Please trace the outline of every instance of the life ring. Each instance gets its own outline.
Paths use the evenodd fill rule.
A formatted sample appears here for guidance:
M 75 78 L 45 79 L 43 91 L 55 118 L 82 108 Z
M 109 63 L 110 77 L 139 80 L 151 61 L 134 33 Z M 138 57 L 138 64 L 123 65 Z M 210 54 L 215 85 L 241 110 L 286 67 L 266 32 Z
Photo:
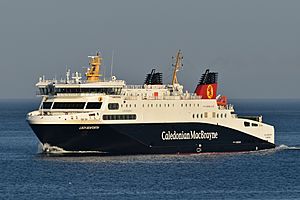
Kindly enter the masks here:
M 196 147 L 196 152 L 199 153 L 203 150 L 199 147 L 197 149 Z
M 99 97 L 98 100 L 100 103 L 102 101 L 102 97 Z

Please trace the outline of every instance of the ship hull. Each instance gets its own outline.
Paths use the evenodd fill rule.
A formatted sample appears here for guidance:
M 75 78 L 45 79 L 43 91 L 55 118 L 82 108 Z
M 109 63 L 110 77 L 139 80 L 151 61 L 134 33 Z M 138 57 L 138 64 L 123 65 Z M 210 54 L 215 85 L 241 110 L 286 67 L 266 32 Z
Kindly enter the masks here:
M 44 125 L 30 124 L 30 125 L 41 143 L 61 148 L 66 151 L 78 152 L 87 151 L 96 151 L 111 155 L 138 154 L 166 154 L 189 153 L 227 152 L 239 152 L 260 150 L 274 148 L 274 144 L 234 129 L 218 125 L 199 123 L 156 123 L 148 124 L 100 124 L 90 125 L 78 124 Z

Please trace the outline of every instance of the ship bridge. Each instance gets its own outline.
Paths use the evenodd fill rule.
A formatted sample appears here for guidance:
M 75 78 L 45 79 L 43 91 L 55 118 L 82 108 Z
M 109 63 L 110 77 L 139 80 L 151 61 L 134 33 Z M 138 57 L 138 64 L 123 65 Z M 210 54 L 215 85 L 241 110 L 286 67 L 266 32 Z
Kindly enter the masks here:
M 125 81 L 119 80 L 105 81 L 89 83 L 90 82 L 82 83 L 75 83 L 70 82 L 70 83 L 61 82 L 45 80 L 46 81 L 41 81 L 38 83 L 36 85 L 38 89 L 37 95 L 42 96 L 60 96 L 81 95 L 85 95 L 90 94 L 88 95 L 98 94 L 119 95 L 121 94 L 121 92 L 125 85 Z

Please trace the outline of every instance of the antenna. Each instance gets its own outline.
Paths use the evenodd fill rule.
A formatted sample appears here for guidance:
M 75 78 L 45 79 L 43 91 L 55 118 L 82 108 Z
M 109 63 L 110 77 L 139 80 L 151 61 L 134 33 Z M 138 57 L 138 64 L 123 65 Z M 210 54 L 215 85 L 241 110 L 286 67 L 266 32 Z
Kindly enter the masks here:
M 113 64 L 114 54 L 114 49 L 112 52 L 111 64 L 110 68 L 111 68 L 110 76 L 112 79 L 113 66 L 114 62 Z
M 179 68 L 183 66 L 182 63 L 183 56 L 182 55 L 181 50 L 179 50 L 176 55 L 176 60 L 175 64 L 171 65 L 174 66 L 173 74 L 172 85 L 175 86 L 173 85 L 178 84 L 177 73 L 178 70 L 179 72 Z
M 71 74 L 70 69 L 67 69 L 66 74 L 66 82 L 67 84 L 70 83 L 70 76 Z

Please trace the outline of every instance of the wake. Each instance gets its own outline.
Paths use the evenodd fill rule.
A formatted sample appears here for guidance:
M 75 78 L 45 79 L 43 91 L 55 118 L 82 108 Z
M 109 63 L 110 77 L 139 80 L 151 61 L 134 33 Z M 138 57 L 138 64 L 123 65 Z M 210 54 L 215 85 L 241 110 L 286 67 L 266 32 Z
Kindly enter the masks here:
M 275 150 L 300 150 L 300 146 L 290 146 L 283 144 L 280 145 L 275 147 Z
M 46 154 L 59 155 L 76 154 L 102 154 L 106 152 L 96 151 L 69 151 L 65 150 L 62 148 L 56 146 L 52 146 L 46 143 L 45 144 L 39 143 L 38 148 L 38 153 L 41 154 Z

